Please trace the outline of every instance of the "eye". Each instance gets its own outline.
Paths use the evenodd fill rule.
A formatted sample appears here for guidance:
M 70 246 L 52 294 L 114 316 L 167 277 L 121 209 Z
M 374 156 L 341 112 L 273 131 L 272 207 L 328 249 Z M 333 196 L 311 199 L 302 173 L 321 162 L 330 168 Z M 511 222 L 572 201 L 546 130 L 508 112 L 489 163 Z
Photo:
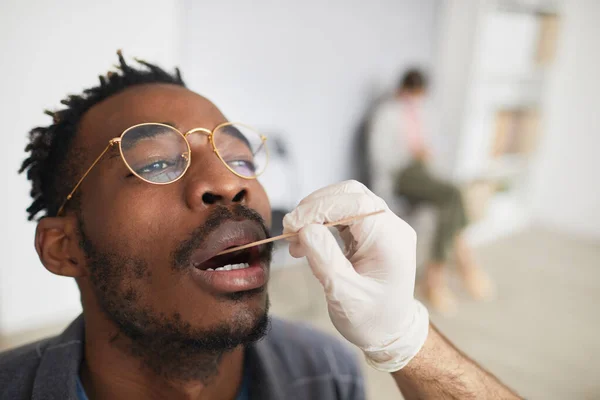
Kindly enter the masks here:
M 160 160 L 147 165 L 143 167 L 136 170 L 137 174 L 143 175 L 161 172 L 162 171 L 174 165 L 174 164 L 169 162 L 165 160 Z
M 231 161 L 226 162 L 235 172 L 244 176 L 248 176 L 249 177 L 255 175 L 256 171 L 256 166 L 252 161 L 242 160 L 235 160 Z
M 174 160 L 156 160 L 139 167 L 133 168 L 136 174 L 144 179 L 154 182 L 168 182 L 180 174 L 181 166 Z

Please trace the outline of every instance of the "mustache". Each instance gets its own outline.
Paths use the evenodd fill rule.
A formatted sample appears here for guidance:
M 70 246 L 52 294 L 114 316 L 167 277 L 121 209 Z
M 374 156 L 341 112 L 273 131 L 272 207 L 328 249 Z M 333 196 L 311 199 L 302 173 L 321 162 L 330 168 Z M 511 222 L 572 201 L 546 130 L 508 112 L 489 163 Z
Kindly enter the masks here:
M 267 238 L 272 237 L 262 216 L 254 210 L 239 204 L 232 207 L 219 206 L 213 210 L 203 225 L 199 226 L 191 233 L 190 238 L 182 242 L 173 253 L 173 265 L 175 270 L 180 270 L 188 267 L 192 253 L 207 239 L 209 235 L 225 222 L 232 220 L 236 221 L 245 220 L 249 220 L 255 222 L 261 226 L 265 233 Z M 261 258 L 270 260 L 274 245 L 272 242 L 265 245 L 261 253 Z

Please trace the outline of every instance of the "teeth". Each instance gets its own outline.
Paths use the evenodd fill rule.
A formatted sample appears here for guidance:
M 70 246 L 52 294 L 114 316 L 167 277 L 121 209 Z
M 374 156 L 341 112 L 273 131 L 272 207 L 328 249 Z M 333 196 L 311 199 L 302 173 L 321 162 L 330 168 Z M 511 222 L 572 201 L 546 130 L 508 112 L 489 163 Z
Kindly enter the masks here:
M 222 267 L 216 268 L 217 269 L 208 268 L 207 271 L 229 271 L 233 270 L 244 269 L 249 267 L 249 263 L 241 263 L 239 264 L 232 264 L 226 265 Z

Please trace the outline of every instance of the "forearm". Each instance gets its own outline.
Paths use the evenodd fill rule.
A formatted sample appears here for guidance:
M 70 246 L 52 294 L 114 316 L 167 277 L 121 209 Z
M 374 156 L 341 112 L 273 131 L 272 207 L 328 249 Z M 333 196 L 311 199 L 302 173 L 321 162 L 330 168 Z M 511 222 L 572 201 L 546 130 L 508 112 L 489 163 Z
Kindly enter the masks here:
M 407 400 L 416 399 L 520 399 L 520 397 L 500 382 L 496 378 L 459 351 L 430 324 L 428 337 L 423 347 L 407 366 L 392 374 L 403 395 Z

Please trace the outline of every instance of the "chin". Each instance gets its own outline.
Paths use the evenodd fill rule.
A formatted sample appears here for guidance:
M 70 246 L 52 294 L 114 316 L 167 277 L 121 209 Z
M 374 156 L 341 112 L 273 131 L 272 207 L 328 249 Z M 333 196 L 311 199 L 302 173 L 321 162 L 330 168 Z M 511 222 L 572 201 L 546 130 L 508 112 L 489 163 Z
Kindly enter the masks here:
M 266 289 L 260 288 L 249 291 L 230 293 L 219 296 L 218 301 L 210 307 L 211 322 L 206 319 L 208 313 L 202 313 L 200 321 L 197 321 L 197 328 L 206 327 L 207 324 L 216 326 L 229 325 L 235 330 L 240 329 L 252 328 L 268 314 L 269 306 L 269 299 Z
M 269 299 L 266 289 L 261 288 L 250 291 L 228 294 L 226 300 L 221 304 L 224 315 L 228 315 L 236 320 L 248 320 L 250 323 L 255 320 L 260 318 L 268 312 L 269 304 Z

